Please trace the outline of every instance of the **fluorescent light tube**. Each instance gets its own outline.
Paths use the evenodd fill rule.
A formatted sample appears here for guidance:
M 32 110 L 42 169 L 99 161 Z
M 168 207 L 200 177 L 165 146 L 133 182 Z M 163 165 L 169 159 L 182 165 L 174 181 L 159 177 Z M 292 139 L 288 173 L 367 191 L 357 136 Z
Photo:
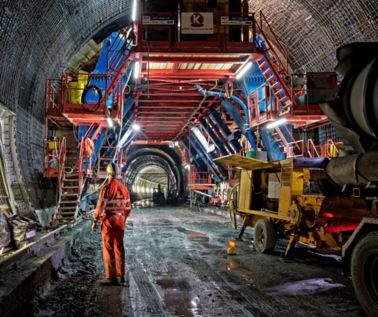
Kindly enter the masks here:
M 287 122 L 287 119 L 286 118 L 283 118 L 276 120 L 266 125 L 266 127 L 267 129 L 271 129 L 279 126 Z

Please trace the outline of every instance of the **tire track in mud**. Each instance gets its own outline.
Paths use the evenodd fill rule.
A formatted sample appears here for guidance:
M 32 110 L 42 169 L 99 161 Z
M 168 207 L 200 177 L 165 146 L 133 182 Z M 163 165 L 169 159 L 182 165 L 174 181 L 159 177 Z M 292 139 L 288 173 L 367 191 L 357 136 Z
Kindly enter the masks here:
M 241 306 L 223 289 L 217 286 L 215 282 L 219 276 L 211 276 L 208 271 L 208 266 L 205 267 L 205 273 L 201 274 L 203 266 L 202 261 L 198 258 L 193 258 L 188 251 L 183 251 L 187 242 L 186 235 L 181 233 L 186 230 L 181 227 L 165 224 L 164 228 L 177 233 L 180 235 L 180 239 L 175 235 L 175 247 L 167 246 L 164 238 L 168 239 L 171 234 L 166 232 L 162 232 L 160 228 L 149 228 L 148 232 L 141 231 L 137 233 L 143 236 L 136 240 L 141 242 L 136 247 L 129 251 L 130 258 L 133 258 L 144 266 L 144 270 L 150 272 L 149 283 L 159 284 L 159 282 L 164 282 L 171 284 L 175 291 L 180 291 L 180 285 L 190 285 L 190 290 L 181 291 L 181 297 L 185 297 L 184 300 L 178 296 L 175 300 L 182 301 L 185 306 L 185 300 L 189 292 L 192 298 L 197 300 L 201 303 L 201 308 L 197 310 L 198 316 L 258 316 Z M 183 316 L 195 316 L 194 307 L 191 307 L 192 301 L 186 305 L 186 312 L 182 307 L 178 308 L 174 303 L 168 309 L 172 314 L 178 309 Z M 153 242 L 149 247 L 147 253 L 144 246 L 146 241 Z M 163 299 L 169 293 L 163 289 L 162 294 Z M 163 281 L 159 278 L 159 273 L 163 273 L 164 279 Z M 270 315 L 259 315 L 264 317 Z M 158 238 L 163 236 L 163 240 Z
M 209 216 L 204 217 L 190 213 L 173 215 L 169 213 L 163 222 L 156 217 L 156 213 L 149 211 L 149 222 L 143 216 L 134 223 L 134 235 L 131 239 L 136 242 L 130 251 L 130 256 L 140 263 L 152 283 L 162 285 L 160 273 L 164 273 L 165 283 L 171 283 L 176 289 L 178 284 L 170 280 L 186 280 L 191 286 L 193 294 L 198 296 L 201 303 L 202 316 L 249 316 L 264 317 L 321 316 L 328 317 L 341 315 L 350 317 L 365 316 L 349 290 L 344 288 L 329 290 L 324 293 L 310 294 L 305 293 L 295 296 L 271 296 L 260 286 L 256 287 L 242 274 L 226 270 L 227 262 L 224 247 L 215 242 L 217 238 L 211 237 L 203 241 L 190 241 L 189 234 L 195 230 L 199 230 L 199 238 L 203 233 L 207 222 L 211 223 Z M 303 263 L 292 263 L 282 264 L 279 257 L 268 258 L 271 268 L 261 267 L 259 274 L 269 274 L 276 269 L 278 274 L 281 265 L 286 265 L 286 273 L 291 268 L 296 270 L 290 273 L 291 281 L 300 280 L 316 271 L 348 286 L 348 281 L 337 274 L 319 269 L 314 270 L 314 266 Z M 217 257 L 219 262 L 224 264 L 224 268 L 214 265 L 214 261 L 206 261 L 208 257 Z M 275 284 L 282 284 L 279 273 L 275 278 L 270 277 Z M 160 292 L 163 301 L 170 294 L 163 288 Z M 188 306 L 187 316 L 195 316 Z M 173 308 L 168 306 L 167 310 L 174 313 Z M 147 224 L 148 230 L 143 226 Z
M 95 317 L 99 316 L 158 317 L 169 316 L 192 317 L 206 316 L 259 317 L 305 317 L 309 316 L 330 317 L 342 316 L 349 317 L 365 316 L 348 288 L 350 284 L 348 280 L 325 268 L 304 262 L 283 263 L 279 257 L 260 255 L 251 251 L 247 244 L 240 241 L 236 267 L 229 270 L 225 242 L 228 236 L 233 234 L 224 223 L 214 216 L 203 216 L 168 208 L 162 211 L 150 209 L 136 213 L 128 222 L 125 235 L 127 286 L 102 286 L 96 281 L 103 274 L 100 235 L 89 235 L 65 267 L 66 272 L 59 272 L 57 281 L 52 282 L 50 289 L 40 296 L 35 316 L 76 316 Z M 305 293 L 293 296 L 277 295 L 270 295 L 267 289 L 267 285 L 275 286 L 322 276 L 347 286 L 314 294 Z

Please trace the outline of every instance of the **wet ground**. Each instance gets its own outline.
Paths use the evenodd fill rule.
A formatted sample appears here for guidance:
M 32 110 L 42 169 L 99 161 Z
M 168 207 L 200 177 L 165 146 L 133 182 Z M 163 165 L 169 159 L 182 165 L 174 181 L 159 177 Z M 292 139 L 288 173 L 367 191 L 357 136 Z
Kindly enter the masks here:
M 230 228 L 228 220 L 218 216 L 192 212 L 184 208 L 135 208 L 128 220 L 125 241 L 127 256 L 126 266 L 128 284 L 124 286 L 102 286 L 96 281 L 102 276 L 102 265 L 100 239 L 100 234 L 90 234 L 74 249 L 73 256 L 58 273 L 55 280 L 42 289 L 38 290 L 30 315 L 37 316 L 198 316 L 264 316 L 268 317 L 279 316 L 328 316 L 365 316 L 354 297 L 350 280 L 341 276 L 341 265 L 333 258 L 321 257 L 309 252 L 298 252 L 294 260 L 287 261 L 278 255 L 263 255 L 255 252 L 249 238 L 252 231 L 246 232 L 245 241 L 237 241 L 237 256 L 226 256 L 227 240 L 236 236 L 236 232 Z M 275 250 L 280 253 L 279 247 Z

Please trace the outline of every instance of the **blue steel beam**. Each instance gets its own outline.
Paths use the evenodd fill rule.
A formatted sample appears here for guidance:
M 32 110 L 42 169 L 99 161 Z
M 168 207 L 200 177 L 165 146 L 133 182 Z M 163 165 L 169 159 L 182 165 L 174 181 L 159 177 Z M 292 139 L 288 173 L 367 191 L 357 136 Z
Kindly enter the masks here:
M 239 128 L 245 135 L 252 148 L 257 151 L 257 146 L 252 132 L 249 127 L 245 128 L 243 123 L 244 119 L 241 116 L 239 112 L 233 104 L 229 100 L 225 99 L 221 102 L 221 106 L 229 113 L 231 117 L 238 126 Z
M 245 130 L 244 120 L 240 114 L 238 109 L 233 105 L 231 101 L 224 99 L 221 103 L 221 105 L 225 111 L 226 110 L 229 113 L 232 119 L 237 125 L 240 130 L 241 130 L 244 134 Z
M 205 169 L 206 167 L 206 163 L 202 160 L 201 155 L 202 154 L 197 153 L 196 149 L 191 146 L 190 145 L 190 141 L 188 138 L 184 140 L 184 144 L 189 154 L 189 158 L 193 161 L 194 164 L 196 164 L 198 170 Z
M 224 179 L 226 174 L 226 172 L 223 166 L 215 164 L 212 160 L 218 157 L 215 152 L 216 151 L 213 151 L 209 153 L 207 151 L 203 145 L 193 133 L 194 139 L 194 141 L 195 139 L 197 143 L 196 143 L 198 147 L 203 154 L 209 161 L 216 175 Z
M 266 130 L 259 130 L 259 134 L 263 143 L 264 147 L 267 152 L 269 161 L 276 161 L 283 160 L 286 158 L 284 153 L 281 150 L 281 149 L 277 143 L 272 136 L 270 131 Z
M 293 125 L 289 124 L 290 125 L 286 125 L 286 129 L 284 126 L 280 126 L 278 127 L 284 136 L 286 140 L 290 143 L 291 142 L 295 142 L 292 135 L 294 127 Z
M 222 155 L 226 155 L 229 154 L 225 147 L 224 146 L 222 141 L 217 137 L 212 129 L 208 124 L 206 120 L 202 119 L 201 122 L 201 124 L 208 134 L 215 146 Z
M 217 125 L 213 122 L 209 116 L 205 119 L 209 126 L 214 132 L 220 141 L 224 146 L 226 148 L 228 155 L 229 153 L 233 153 L 235 152 L 230 143 L 222 134 Z
M 199 144 L 199 142 L 195 140 L 192 136 L 188 137 L 188 138 L 190 145 L 191 151 L 195 151 L 197 154 L 199 158 L 203 163 L 206 169 L 207 167 L 214 175 L 214 173 L 216 174 L 211 165 L 211 161 L 201 150 Z
M 90 78 L 87 87 L 93 86 L 101 89 L 103 95 L 106 90 L 110 85 L 116 72 L 122 65 L 127 55 L 126 53 L 130 50 L 130 46 L 125 49 L 126 42 L 124 38 L 120 36 L 117 32 L 113 32 L 104 42 L 104 44 L 97 62 L 92 74 L 97 74 L 101 76 Z M 102 96 L 98 96 L 97 91 L 93 90 L 87 90 L 85 98 L 87 100 L 100 100 Z M 106 99 L 106 104 L 108 107 L 112 107 L 112 94 Z M 123 86 L 126 80 L 126 73 L 121 80 L 121 86 Z
M 214 175 L 216 183 L 222 181 L 213 165 L 213 163 L 212 158 L 209 157 L 202 145 L 193 135 L 189 135 L 189 140 L 191 145 L 196 151 L 200 156 L 201 159 L 204 163 L 210 172 Z
M 238 103 L 241 107 L 245 114 L 246 119 L 245 124 L 246 127 L 250 126 L 249 125 L 249 112 L 247 107 L 241 99 L 235 96 L 228 97 L 223 93 L 211 91 L 205 89 L 199 85 L 198 84 L 194 86 L 204 95 L 213 96 L 214 96 L 222 98 L 227 98 L 227 100 L 231 99 Z
M 108 86 L 113 78 L 105 76 L 112 73 L 108 66 L 111 65 L 115 68 L 120 66 L 125 59 L 125 55 L 121 54 L 126 42 L 118 33 L 114 32 L 104 41 L 104 44 L 94 70 L 91 74 L 102 74 L 103 76 L 89 78 L 89 81 L 86 87 L 95 86 L 105 92 L 107 86 Z M 92 161 L 95 162 L 100 151 L 105 137 L 106 128 L 103 128 L 100 134 L 94 143 L 94 151 L 92 155 Z M 87 90 L 86 95 L 84 99 L 91 100 L 87 103 L 96 103 L 96 99 L 100 100 L 102 96 L 97 96 L 97 90 Z M 123 115 L 123 121 L 128 113 L 134 102 L 130 97 L 124 104 Z M 78 138 L 80 141 L 90 126 L 80 126 L 78 129 Z M 125 85 L 126 77 L 131 71 L 131 67 L 129 68 L 120 82 Z M 111 107 L 112 105 L 112 97 L 110 96 L 106 102 L 106 106 Z M 115 131 L 109 131 L 109 136 L 111 137 L 115 135 Z
M 182 143 L 185 148 L 189 154 L 189 158 L 190 160 L 191 158 L 196 170 L 199 171 L 201 167 L 202 167 L 200 162 L 198 160 L 199 156 L 198 155 L 193 148 L 189 146 L 189 141 L 186 139 L 182 141 Z M 203 166 L 204 168 L 204 165 Z
M 215 110 L 214 110 L 210 112 L 210 117 L 214 120 L 218 127 L 223 133 L 228 140 L 232 133 L 229 129 L 227 125 L 222 119 L 219 113 Z M 239 152 L 241 149 L 241 147 L 237 139 L 234 138 L 230 141 L 235 150 L 235 152 Z
M 216 96 L 222 98 L 226 98 L 220 104 L 228 111 L 230 111 L 230 114 L 239 127 L 239 128 L 245 135 L 251 146 L 255 150 L 257 150 L 257 146 L 252 133 L 249 126 L 249 112 L 247 107 L 241 99 L 235 96 L 228 97 L 223 93 L 205 90 L 204 88 L 199 85 L 195 85 L 198 90 L 204 95 L 212 96 Z M 245 114 L 245 120 L 243 120 L 238 111 L 231 102 L 230 100 L 233 100 L 238 103 L 243 110 Z

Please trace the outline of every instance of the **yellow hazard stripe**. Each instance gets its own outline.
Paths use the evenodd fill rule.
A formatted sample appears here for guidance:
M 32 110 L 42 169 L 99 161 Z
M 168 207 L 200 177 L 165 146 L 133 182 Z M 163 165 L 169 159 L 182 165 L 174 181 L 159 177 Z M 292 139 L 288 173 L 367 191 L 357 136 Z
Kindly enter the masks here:
M 106 263 L 123 262 L 124 260 L 120 258 L 114 258 L 116 259 L 105 260 Z
M 126 203 L 130 202 L 130 199 L 124 200 L 126 199 L 121 199 L 117 200 L 110 200 L 109 199 L 108 204 L 117 203 Z

